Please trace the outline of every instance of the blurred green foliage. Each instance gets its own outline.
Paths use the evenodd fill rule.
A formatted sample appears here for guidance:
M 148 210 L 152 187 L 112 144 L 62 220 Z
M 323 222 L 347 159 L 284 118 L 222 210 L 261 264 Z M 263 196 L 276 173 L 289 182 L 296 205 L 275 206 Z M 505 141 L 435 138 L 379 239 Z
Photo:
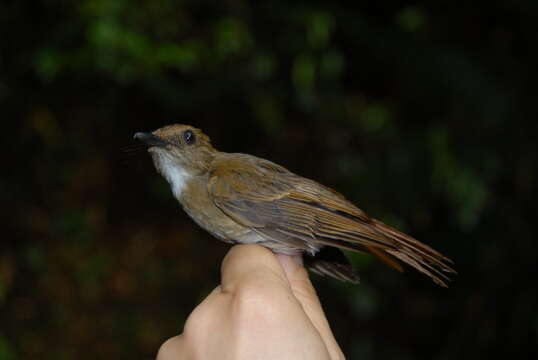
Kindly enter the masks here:
M 411 359 L 485 358 L 499 355 L 535 359 L 538 342 L 538 296 L 534 278 L 538 254 L 534 224 L 538 158 L 535 91 L 537 54 L 536 1 L 451 3 L 442 1 L 415 3 L 388 1 L 344 5 L 339 3 L 276 1 L 271 2 L 168 0 L 7 1 L 0 3 L 0 116 L 5 127 L 1 135 L 5 153 L 0 181 L 4 233 L 0 242 L 0 359 L 44 359 L 153 357 L 162 341 L 180 332 L 188 314 L 218 282 L 218 265 L 227 248 L 195 226 L 173 200 L 166 183 L 155 172 L 147 155 L 120 151 L 136 131 L 148 131 L 169 123 L 190 123 L 205 130 L 219 150 L 250 153 L 276 161 L 298 173 L 334 187 L 371 214 L 416 236 L 454 259 L 460 274 L 449 290 L 437 288 L 419 274 L 392 272 L 367 256 L 353 255 L 352 261 L 361 269 L 362 285 L 355 287 L 319 278 L 315 282 L 337 338 L 350 359 L 396 358 Z

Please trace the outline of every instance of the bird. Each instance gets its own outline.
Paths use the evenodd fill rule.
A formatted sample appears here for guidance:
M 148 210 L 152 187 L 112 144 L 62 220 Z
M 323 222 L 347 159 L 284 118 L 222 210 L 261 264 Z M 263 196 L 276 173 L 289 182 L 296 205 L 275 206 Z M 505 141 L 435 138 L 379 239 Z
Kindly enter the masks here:
M 156 169 L 169 183 L 172 193 L 187 214 L 201 227 L 218 239 L 231 244 L 257 244 L 270 249 L 275 253 L 303 256 L 305 266 L 317 274 L 353 283 L 359 283 L 359 277 L 343 250 L 371 254 L 392 268 L 402 272 L 404 263 L 424 274 L 440 286 L 447 287 L 450 274 L 455 274 L 451 260 L 429 246 L 368 215 L 338 192 L 313 180 L 300 176 L 275 163 L 249 154 L 220 152 L 213 147 L 210 138 L 199 129 L 189 125 L 175 124 L 162 127 L 152 132 L 137 132 L 134 137 L 146 146 Z

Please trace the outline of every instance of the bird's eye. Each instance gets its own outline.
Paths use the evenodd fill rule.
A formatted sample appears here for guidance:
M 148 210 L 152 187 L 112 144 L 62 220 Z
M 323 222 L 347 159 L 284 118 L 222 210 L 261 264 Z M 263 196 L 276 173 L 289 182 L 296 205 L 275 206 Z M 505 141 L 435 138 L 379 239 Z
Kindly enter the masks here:
M 183 136 L 184 140 L 187 145 L 191 145 L 195 143 L 196 141 L 196 137 L 194 133 L 190 130 L 186 130 L 183 134 Z

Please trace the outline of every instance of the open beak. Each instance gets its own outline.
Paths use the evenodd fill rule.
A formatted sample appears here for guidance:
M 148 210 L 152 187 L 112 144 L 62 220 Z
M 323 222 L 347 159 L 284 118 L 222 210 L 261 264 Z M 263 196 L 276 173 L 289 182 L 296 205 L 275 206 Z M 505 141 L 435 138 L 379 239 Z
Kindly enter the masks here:
M 150 146 L 164 147 L 169 144 L 167 141 L 163 140 L 157 136 L 156 136 L 151 133 L 148 133 L 138 132 L 134 135 L 134 139 L 138 140 Z

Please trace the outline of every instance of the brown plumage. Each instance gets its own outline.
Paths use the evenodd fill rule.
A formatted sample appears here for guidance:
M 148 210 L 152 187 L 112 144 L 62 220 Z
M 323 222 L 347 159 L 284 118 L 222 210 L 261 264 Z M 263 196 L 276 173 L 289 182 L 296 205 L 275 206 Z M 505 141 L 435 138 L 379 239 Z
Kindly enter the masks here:
M 444 273 L 456 273 L 449 265 L 451 261 L 430 247 L 369 216 L 335 191 L 318 183 L 295 174 L 281 166 L 260 158 L 245 154 L 231 154 L 216 151 L 211 145 L 208 137 L 199 130 L 186 125 L 174 125 L 157 130 L 152 134 L 136 133 L 136 137 L 149 144 L 156 167 L 171 184 L 174 194 L 188 214 L 201 226 L 222 240 L 234 243 L 258 243 L 278 252 L 291 254 L 300 252 L 306 255 L 305 264 L 318 273 L 353 282 L 359 281 L 346 257 L 337 249 L 342 249 L 372 254 L 391 267 L 401 271 L 400 260 L 430 277 L 439 285 L 445 286 L 448 278 Z

